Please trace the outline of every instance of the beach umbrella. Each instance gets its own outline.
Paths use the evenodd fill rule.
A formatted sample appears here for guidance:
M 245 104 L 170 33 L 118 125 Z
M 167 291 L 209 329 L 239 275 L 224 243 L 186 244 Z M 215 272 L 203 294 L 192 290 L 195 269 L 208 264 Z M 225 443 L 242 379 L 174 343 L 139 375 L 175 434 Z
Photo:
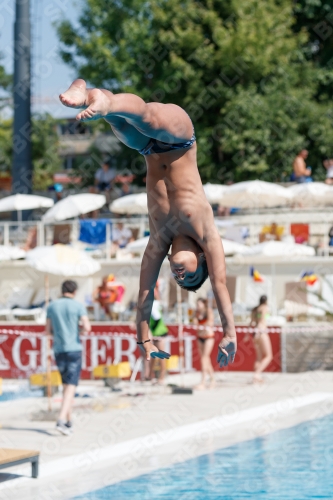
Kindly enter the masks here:
M 124 253 L 143 253 L 145 250 L 149 240 L 149 236 L 141 238 L 129 243 L 123 250 Z
M 4 198 L 0 200 L 0 212 L 5 212 L 18 211 L 18 220 L 22 220 L 22 210 L 30 210 L 40 208 L 49 208 L 54 205 L 54 201 L 50 198 L 42 196 L 33 195 L 27 194 L 16 194 Z
M 115 200 L 111 203 L 109 207 L 111 212 L 119 214 L 124 214 L 128 215 L 137 214 L 148 214 L 147 199 L 147 193 L 137 193 L 139 194 L 134 194 L 121 197 Z
M 203 184 L 203 188 L 207 199 L 209 203 L 213 204 L 217 204 L 221 203 L 222 198 L 224 194 L 229 188 L 229 186 L 227 186 L 219 184 L 214 184 L 208 183 L 204 185 Z
M 224 250 L 225 256 L 229 256 L 237 254 L 245 255 L 249 252 L 250 248 L 249 246 L 226 239 L 222 238 L 222 242 Z
M 104 206 L 106 202 L 106 197 L 100 194 L 84 193 L 82 194 L 70 195 L 60 201 L 47 211 L 42 218 L 43 222 L 55 222 L 64 220 L 94 211 Z
M 224 250 L 225 255 L 228 256 L 236 254 L 247 254 L 251 248 L 247 246 L 227 239 L 222 238 L 222 242 Z M 124 253 L 143 253 L 145 250 L 149 240 L 149 236 L 141 238 L 132 242 L 128 244 L 124 250 Z
M 220 202 L 221 205 L 228 207 L 251 208 L 261 208 L 287 205 L 293 197 L 288 189 L 273 183 L 257 180 L 240 182 L 229 186 L 222 195 Z
M 279 241 L 268 241 L 247 248 L 246 256 L 254 256 L 281 257 L 306 256 L 314 256 L 315 252 L 314 248 L 309 246 L 294 243 Z
M 26 256 L 26 252 L 22 249 L 18 247 L 6 245 L 0 245 L 0 261 L 4 261 L 15 260 L 23 258 Z
M 311 182 L 307 183 L 303 183 L 290 186 L 287 190 L 291 193 L 292 197 L 291 201 L 299 204 L 303 207 L 317 207 L 324 206 L 333 205 L 333 186 L 328 185 L 324 183 L 316 182 Z
M 48 274 L 53 274 L 68 277 L 78 277 L 89 276 L 100 270 L 101 266 L 97 261 L 93 259 L 83 251 L 61 244 L 50 246 L 40 246 L 27 252 L 26 259 L 30 266 L 39 271 Z

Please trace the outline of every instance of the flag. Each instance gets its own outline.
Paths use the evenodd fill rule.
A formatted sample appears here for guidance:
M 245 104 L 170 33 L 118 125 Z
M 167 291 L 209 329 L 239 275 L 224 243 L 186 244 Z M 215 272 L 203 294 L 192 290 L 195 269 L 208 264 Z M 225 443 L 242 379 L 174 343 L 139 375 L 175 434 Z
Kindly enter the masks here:
M 258 270 L 254 269 L 254 267 L 251 267 L 250 270 L 250 274 L 254 282 L 264 282 L 264 277 L 260 274 Z
M 318 280 L 318 276 L 312 271 L 307 271 L 303 272 L 300 279 L 305 282 L 309 285 L 311 286 L 315 284 Z

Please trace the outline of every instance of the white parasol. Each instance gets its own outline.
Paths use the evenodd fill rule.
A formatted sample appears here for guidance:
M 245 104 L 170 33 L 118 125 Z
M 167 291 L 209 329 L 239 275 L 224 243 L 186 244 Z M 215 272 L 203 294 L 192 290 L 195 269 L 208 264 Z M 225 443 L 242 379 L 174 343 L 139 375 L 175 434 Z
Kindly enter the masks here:
M 109 207 L 111 212 L 119 214 L 124 214 L 128 215 L 135 214 L 148 214 L 147 199 L 147 193 L 137 193 L 139 194 L 128 195 L 117 199 L 111 203 Z
M 54 205 L 54 201 L 50 198 L 41 196 L 26 194 L 16 194 L 4 198 L 0 200 L 0 212 L 18 211 L 18 220 L 22 220 L 22 216 L 21 212 L 24 210 L 30 210 L 38 208 L 49 208 Z
M 214 204 L 218 203 L 217 204 L 221 203 L 222 198 L 224 194 L 229 188 L 229 186 L 225 186 L 225 185 L 206 183 L 208 184 L 203 185 L 203 188 L 207 199 L 209 203 Z
M 53 222 L 65 220 L 74 217 L 91 212 L 100 208 L 105 205 L 106 199 L 104 195 L 88 193 L 71 195 L 63 199 L 54 205 L 51 209 L 46 212 L 42 218 L 43 222 Z
M 16 260 L 19 259 L 23 258 L 26 256 L 26 252 L 22 249 L 18 247 L 6 245 L 0 245 L 0 261 Z
M 230 256 L 228 255 L 241 254 L 245 254 L 249 253 L 250 247 L 227 239 L 222 239 L 223 246 L 225 255 Z M 124 250 L 124 253 L 143 253 L 145 250 L 149 240 L 149 236 L 141 238 L 132 242 L 128 244 Z
M 305 256 L 314 256 L 315 252 L 314 248 L 309 246 L 299 244 L 280 241 L 269 241 L 262 243 L 258 244 L 251 247 L 247 247 L 248 249 L 246 253 L 247 256 L 252 256 L 256 255 L 261 256 L 275 257 L 282 256 L 280 257 Z
M 244 255 L 249 253 L 250 248 L 249 246 L 226 239 L 222 238 L 222 242 L 224 250 L 224 254 L 227 256 L 238 254 Z
M 143 253 L 145 250 L 147 246 L 149 240 L 149 236 L 141 238 L 129 243 L 123 250 L 124 253 Z
M 333 205 L 333 186 L 330 186 L 324 183 L 316 182 L 312 182 L 308 183 L 305 183 L 294 185 L 288 188 L 288 190 L 292 196 L 292 201 L 296 202 L 303 207 L 317 207 L 324 206 Z
M 288 189 L 273 183 L 257 180 L 245 181 L 229 186 L 222 195 L 220 202 L 221 205 L 229 207 L 250 208 L 256 208 L 282 206 L 286 205 L 290 202 L 292 195 Z
M 26 253 L 26 258 L 28 263 L 35 269 L 41 272 L 69 277 L 76 277 L 89 276 L 99 271 L 101 267 L 99 263 L 84 252 L 61 244 L 50 246 L 40 246 Z

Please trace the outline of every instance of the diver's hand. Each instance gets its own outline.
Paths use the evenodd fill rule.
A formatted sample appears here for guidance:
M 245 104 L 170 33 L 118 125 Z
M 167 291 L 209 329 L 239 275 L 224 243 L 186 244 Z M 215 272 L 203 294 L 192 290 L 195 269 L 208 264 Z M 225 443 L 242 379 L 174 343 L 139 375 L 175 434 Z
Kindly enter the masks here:
M 148 361 L 152 358 L 168 359 L 170 358 L 170 354 L 158 349 L 151 341 L 143 344 L 140 344 L 140 349 L 143 354 L 146 358 L 147 362 Z
M 217 361 L 220 367 L 226 367 L 229 363 L 233 363 L 237 349 L 237 340 L 236 336 L 231 337 L 225 336 L 221 341 L 218 348 L 218 354 Z

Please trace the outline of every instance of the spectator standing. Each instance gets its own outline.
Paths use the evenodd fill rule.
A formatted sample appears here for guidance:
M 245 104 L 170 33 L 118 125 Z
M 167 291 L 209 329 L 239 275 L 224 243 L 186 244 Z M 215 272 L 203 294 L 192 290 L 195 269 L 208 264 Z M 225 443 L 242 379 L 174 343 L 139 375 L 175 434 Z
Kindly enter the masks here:
M 53 336 L 53 348 L 58 369 L 61 375 L 63 387 L 63 397 L 59 417 L 55 428 L 64 435 L 69 435 L 72 431 L 72 425 L 71 416 L 75 393 L 80 377 L 82 362 L 82 346 L 80 338 L 80 333 L 86 334 L 90 332 L 91 328 L 86 309 L 82 304 L 75 300 L 75 296 L 77 289 L 77 284 L 75 281 L 67 280 L 62 283 L 62 297 L 56 300 L 50 304 L 47 310 L 47 316 L 46 333 Z
M 110 287 L 110 281 L 109 276 L 103 277 L 101 285 L 96 288 L 93 294 L 93 299 L 94 303 L 98 303 L 104 312 L 108 319 L 112 319 L 111 315 L 111 311 L 110 309 L 112 305 L 115 301 L 117 297 L 117 292 L 114 288 Z M 99 315 L 95 310 L 95 319 L 99 320 Z
M 253 383 L 262 383 L 263 381 L 261 374 L 267 367 L 273 358 L 271 341 L 270 340 L 267 329 L 267 319 L 269 316 L 269 310 L 267 302 L 267 295 L 262 295 L 259 300 L 259 304 L 252 310 L 250 327 L 251 325 L 254 329 L 253 341 L 256 353 L 256 359 L 254 367 L 254 372 Z M 243 338 L 246 343 L 249 339 L 250 335 L 248 334 Z
M 305 161 L 308 156 L 308 151 L 304 149 L 298 153 L 293 163 L 293 175 L 291 180 L 293 180 L 298 183 L 301 183 L 312 182 L 311 173 L 311 168 L 306 166 L 306 162 Z
M 109 193 L 113 188 L 113 184 L 117 175 L 115 168 L 110 168 L 109 164 L 105 162 L 102 167 L 97 170 L 95 174 L 95 186 L 98 192 L 105 192 L 107 196 L 107 202 L 109 202 Z
M 197 301 L 197 306 L 193 323 L 197 330 L 197 337 L 198 345 L 201 361 L 201 367 L 202 379 L 200 384 L 195 389 L 201 390 L 205 389 L 206 377 L 210 377 L 210 388 L 215 387 L 215 381 L 214 370 L 212 365 L 210 356 L 214 346 L 215 338 L 213 327 L 214 327 L 214 316 L 213 309 L 208 304 L 208 299 L 199 298 Z
M 333 184 L 333 159 L 329 158 L 325 158 L 323 161 L 323 165 L 327 172 L 326 171 L 326 176 L 325 183 L 331 185 Z

